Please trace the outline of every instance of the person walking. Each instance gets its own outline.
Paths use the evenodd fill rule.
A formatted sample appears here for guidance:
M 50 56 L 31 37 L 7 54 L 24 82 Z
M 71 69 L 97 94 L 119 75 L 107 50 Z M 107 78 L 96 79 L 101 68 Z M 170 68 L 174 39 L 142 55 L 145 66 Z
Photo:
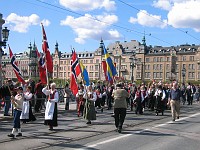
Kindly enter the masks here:
M 33 116 L 32 107 L 32 102 L 31 102 L 33 94 L 31 92 L 31 86 L 29 86 L 26 88 L 26 92 L 24 94 L 24 98 L 22 112 L 20 118 L 20 120 L 24 123 L 26 123 L 30 121 L 35 121 L 36 119 L 34 115 Z
M 17 95 L 15 97 L 11 96 L 11 101 L 13 105 L 14 109 L 13 124 L 13 126 L 12 133 L 7 136 L 10 137 L 15 138 L 15 135 L 18 130 L 18 135 L 17 133 L 16 137 L 22 136 L 20 121 L 20 117 L 22 110 L 24 98 L 23 89 L 22 87 L 18 87 L 17 90 Z
M 88 120 L 87 121 L 86 125 L 87 124 L 91 124 L 91 120 L 96 120 L 96 115 L 95 106 L 95 102 L 97 98 L 96 92 L 94 92 L 91 85 L 89 86 L 88 87 L 88 91 L 84 94 L 83 98 L 86 99 L 84 110 L 84 114 L 83 115 L 84 119 Z
M 120 84 L 118 84 L 116 85 L 116 89 L 113 93 L 114 101 L 114 111 L 115 125 L 116 127 L 118 132 L 121 133 L 122 128 L 126 115 L 127 103 L 126 98 L 130 97 L 129 96 L 129 93 L 124 89 L 122 89 L 122 85 Z
M 172 121 L 176 121 L 174 120 L 179 119 L 180 113 L 180 104 L 181 92 L 179 88 L 178 90 L 178 86 L 177 82 L 174 82 L 172 86 L 172 88 L 169 96 L 168 103 L 168 105 L 169 103 L 171 107 Z
M 42 91 L 47 97 L 48 95 L 48 100 L 46 104 L 45 115 L 45 120 L 44 125 L 48 125 L 49 126 L 49 130 L 53 130 L 53 126 L 54 127 L 58 126 L 57 119 L 57 103 L 59 99 L 59 95 L 56 89 L 56 85 L 55 83 L 51 83 L 50 87 L 52 88 L 50 90 L 47 88 L 48 86 L 42 89 Z

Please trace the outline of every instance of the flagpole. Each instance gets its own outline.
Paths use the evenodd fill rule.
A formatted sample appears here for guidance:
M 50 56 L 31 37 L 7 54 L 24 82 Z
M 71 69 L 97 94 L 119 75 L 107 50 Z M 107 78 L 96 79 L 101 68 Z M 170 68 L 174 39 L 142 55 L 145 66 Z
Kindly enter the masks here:
M 47 85 L 49 85 L 48 73 L 47 68 L 46 53 L 44 53 L 45 57 L 45 67 L 46 73 Z M 47 89 L 49 89 L 49 86 L 47 86 Z

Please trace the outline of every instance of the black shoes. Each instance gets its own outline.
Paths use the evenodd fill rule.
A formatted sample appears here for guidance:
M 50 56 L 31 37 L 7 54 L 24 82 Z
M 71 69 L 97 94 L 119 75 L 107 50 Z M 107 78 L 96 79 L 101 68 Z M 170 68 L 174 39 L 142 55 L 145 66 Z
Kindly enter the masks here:
M 173 123 L 175 120 L 176 119 L 172 119 Z
M 15 138 L 15 135 L 13 134 L 10 134 L 6 136 L 10 137 Z
M 15 136 L 17 137 L 21 137 L 22 135 L 22 133 L 19 133 Z
M 91 124 L 91 121 L 89 121 L 85 124 Z
M 177 119 L 179 119 L 179 116 L 177 116 Z

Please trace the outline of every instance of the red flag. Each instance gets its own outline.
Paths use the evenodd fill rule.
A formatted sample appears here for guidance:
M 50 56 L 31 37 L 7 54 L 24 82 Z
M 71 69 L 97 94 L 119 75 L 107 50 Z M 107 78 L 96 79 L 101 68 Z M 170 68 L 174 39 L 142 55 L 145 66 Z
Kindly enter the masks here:
M 104 73 L 106 81 L 108 81 L 107 70 L 107 65 L 105 60 L 102 61 L 102 66 Z
M 77 56 L 76 52 L 74 52 L 76 51 L 72 52 L 72 57 L 71 72 L 72 72 L 71 77 L 70 88 L 72 91 L 74 95 L 76 95 L 78 91 L 77 78 L 80 73 L 81 73 L 81 69 Z
M 48 44 L 46 35 L 43 24 L 42 25 L 42 29 L 43 37 L 43 41 L 42 48 L 45 55 L 46 63 L 48 72 L 53 73 L 53 63 L 52 58 L 50 53 Z
M 18 67 L 18 64 L 14 55 L 13 54 L 11 49 L 9 45 L 8 47 L 9 47 L 10 58 L 11 60 L 11 64 L 15 73 L 17 78 L 19 81 L 20 82 L 23 84 L 26 84 L 25 80 L 24 80 Z
M 36 50 L 38 61 L 39 73 L 40 79 L 42 83 L 43 84 L 47 84 L 46 70 L 45 63 L 45 58 L 39 53 L 37 47 Z

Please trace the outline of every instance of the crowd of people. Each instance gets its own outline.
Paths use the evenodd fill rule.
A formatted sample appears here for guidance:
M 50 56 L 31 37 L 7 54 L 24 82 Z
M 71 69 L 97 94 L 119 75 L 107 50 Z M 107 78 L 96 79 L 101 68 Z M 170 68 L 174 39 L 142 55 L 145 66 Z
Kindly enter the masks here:
M 93 83 L 87 87 L 80 83 L 78 92 L 75 96 L 77 105 L 77 116 L 82 117 L 87 120 L 86 124 L 92 124 L 91 120 L 97 120 L 96 113 L 103 113 L 105 108 L 109 110 L 112 109 L 116 127 L 118 132 L 121 133 L 122 127 L 126 116 L 127 108 L 136 113 L 134 114 L 142 115 L 146 111 L 153 111 L 157 117 L 159 114 L 164 115 L 164 111 L 171 108 L 172 120 L 173 121 L 180 118 L 180 104 L 186 105 L 184 104 L 192 105 L 195 98 L 197 102 L 199 102 L 200 92 L 200 87 L 189 83 L 186 86 L 183 82 L 181 85 L 175 81 L 165 84 L 161 82 L 152 82 L 148 84 L 143 83 L 138 85 L 131 83 L 122 82 L 114 84 L 105 84 L 99 81 L 97 83 Z M 36 85 L 33 80 L 29 79 L 24 86 L 13 85 L 12 80 L 8 80 L 0 89 L 0 98 L 4 104 L 4 116 L 11 115 L 8 113 L 12 102 L 12 105 L 14 110 L 13 121 L 13 129 L 9 137 L 22 136 L 20 122 L 25 123 L 37 120 L 31 108 L 34 108 L 34 112 L 39 112 L 43 109 L 45 109 L 45 113 L 44 124 L 49 126 L 49 130 L 53 130 L 53 127 L 58 126 L 57 117 L 58 110 L 57 107 L 59 100 L 59 94 L 56 88 L 56 84 L 52 82 L 45 86 L 39 81 Z M 65 96 L 65 109 L 68 110 L 70 100 L 72 99 L 72 92 L 69 87 L 68 82 L 63 89 Z

